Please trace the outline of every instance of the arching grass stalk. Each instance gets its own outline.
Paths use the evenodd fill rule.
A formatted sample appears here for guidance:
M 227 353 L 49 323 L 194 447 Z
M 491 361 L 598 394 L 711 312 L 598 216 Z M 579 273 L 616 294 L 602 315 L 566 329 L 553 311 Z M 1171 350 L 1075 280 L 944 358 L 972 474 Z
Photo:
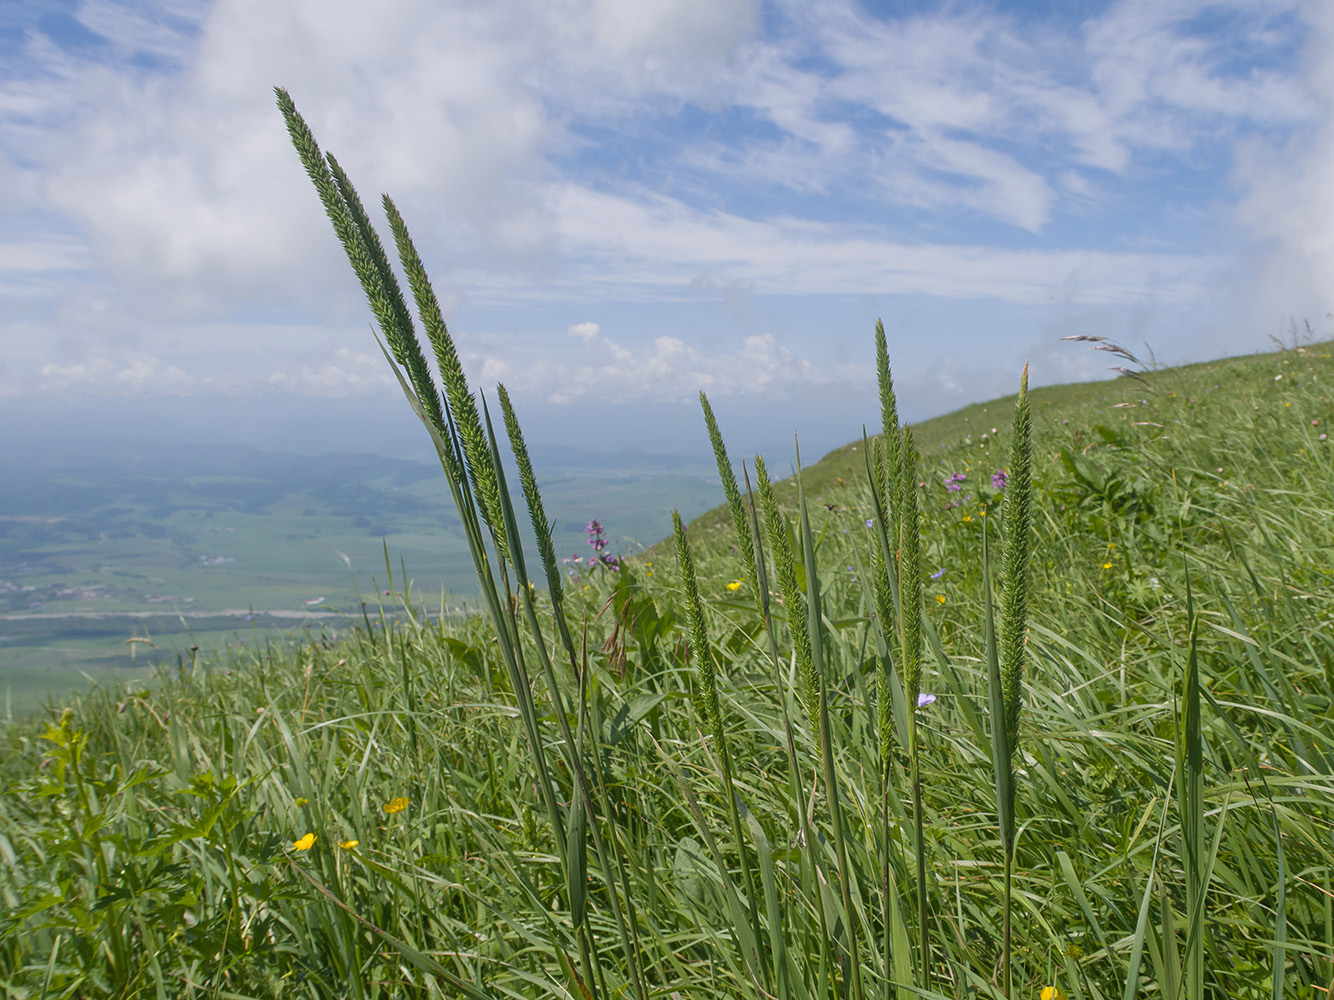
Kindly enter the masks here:
M 875 357 L 881 406 L 882 434 L 870 440 L 863 427 L 863 449 L 874 515 L 875 539 L 872 562 L 872 600 L 877 620 L 875 636 L 880 665 L 876 675 L 877 731 L 881 784 L 881 834 L 884 850 L 881 858 L 883 998 L 906 996 L 907 984 L 914 982 L 910 939 L 901 912 L 896 880 L 890 819 L 890 795 L 895 795 L 893 743 L 895 734 L 906 744 L 911 716 L 895 660 L 895 647 L 900 647 L 900 594 L 898 569 L 894 563 L 898 551 L 902 440 L 883 323 L 877 320 L 875 331 Z M 895 797 L 895 813 L 902 812 Z
M 985 597 L 985 642 L 989 681 L 993 764 L 1004 865 L 1003 908 L 1003 993 L 1008 999 L 1012 989 L 1012 883 L 1015 846 L 1015 757 L 1018 747 L 1020 717 L 1023 699 L 1023 662 L 1027 637 L 1028 572 L 1032 511 L 1032 430 L 1028 394 L 1028 366 L 1023 371 L 1010 440 L 1010 470 L 1002 501 L 1003 559 L 999 641 L 993 621 L 987 541 L 988 529 L 984 520 L 983 556 Z
M 850 975 L 852 1000 L 862 1000 L 860 957 L 858 953 L 857 918 L 851 902 L 851 877 L 846 840 L 847 828 L 844 819 L 833 747 L 824 656 L 824 630 L 820 585 L 798 448 L 796 476 L 810 634 L 813 683 L 815 687 L 818 709 L 819 745 L 834 838 L 835 851 L 844 913 L 845 943 L 845 982 Z
M 1207 853 L 1203 796 L 1203 744 L 1200 681 L 1197 653 L 1197 623 L 1188 566 L 1185 573 L 1188 652 L 1183 679 L 1181 709 L 1176 727 L 1175 752 L 1175 767 L 1182 848 L 1181 854 L 1185 869 L 1187 918 L 1185 950 L 1182 972 L 1185 1000 L 1202 1000 L 1204 993 L 1205 900 L 1213 856 Z M 1226 807 L 1219 812 L 1218 824 L 1220 829 L 1226 818 Z
M 897 503 L 900 495 L 901 465 L 899 427 L 899 417 L 888 356 L 886 338 L 882 321 L 877 320 L 875 330 L 875 354 L 882 423 L 881 443 L 884 450 L 877 465 L 879 474 L 878 483 L 884 506 L 888 509 Z
M 895 871 L 890 805 L 893 796 L 895 816 L 902 818 L 894 774 L 896 765 L 893 749 L 896 731 L 902 741 L 908 727 L 903 690 L 894 662 L 891 644 L 896 641 L 894 600 L 881 548 L 875 544 L 872 562 L 872 584 L 877 623 L 875 636 L 880 667 L 876 672 L 877 743 L 881 783 L 881 824 L 882 958 L 885 971 L 883 997 L 887 1000 L 892 996 L 907 997 L 906 986 L 914 981 L 910 939 L 902 917 Z M 896 990 L 893 982 L 901 984 Z
M 510 444 L 520 473 L 521 482 L 541 556 L 557 629 L 578 686 L 580 736 L 572 742 L 563 695 L 541 631 L 520 545 L 516 542 L 512 554 L 524 610 L 542 660 L 543 672 L 576 786 L 566 834 L 567 853 L 573 861 L 568 875 L 572 917 L 577 925 L 587 919 L 585 884 L 585 832 L 590 832 L 607 889 L 607 896 L 638 997 L 644 994 L 643 958 L 635 925 L 633 896 L 630 887 L 626 853 L 614 825 L 609 823 L 609 837 L 604 838 L 592 806 L 589 777 L 584 767 L 584 733 L 591 734 L 589 758 L 603 816 L 615 816 L 608 799 L 598 729 L 589 723 L 587 705 L 588 677 L 585 658 L 576 652 L 564 612 L 564 594 L 551 537 L 551 531 L 521 428 L 504 384 L 497 386 Z M 511 536 L 519 538 L 507 492 L 501 494 Z M 498 482 L 504 483 L 504 468 L 497 453 L 493 454 Z M 616 893 L 613 870 L 620 885 L 625 907 Z M 602 980 L 601 965 L 593 969 Z M 581 943 L 581 960 L 587 950 Z M 491 430 L 489 413 L 486 427 Z
M 507 542 L 500 504 L 501 492 L 488 453 L 487 440 L 475 400 L 468 388 L 466 377 L 446 325 L 436 296 L 404 222 L 390 197 L 385 194 L 382 199 L 383 207 L 390 224 L 401 264 L 407 277 L 425 329 L 434 352 L 448 403 L 447 411 L 459 436 L 479 509 L 499 552 L 506 554 Z
M 423 265 L 391 200 L 384 198 L 402 264 L 410 280 L 421 319 L 433 346 L 445 386 L 444 404 L 432 378 L 392 267 L 352 185 L 333 157 L 324 155 L 288 94 L 279 87 L 275 92 L 291 138 L 365 292 L 387 346 L 385 353 L 408 401 L 432 437 L 464 528 L 480 589 L 513 690 L 567 886 L 570 874 L 569 831 L 561 820 L 554 773 L 548 765 L 520 640 L 516 602 L 510 594 L 504 559 L 493 569 L 486 539 L 516 567 L 535 643 L 547 668 L 550 661 L 534 616 L 511 506 L 503 488 L 503 474 L 494 436 L 482 430 L 480 417 Z M 579 784 L 576 800 L 588 807 L 588 790 L 559 698 L 559 687 L 548 673 L 553 696 L 557 701 L 565 753 Z M 588 989 L 594 988 L 591 973 L 592 938 L 586 913 L 584 920 L 573 923 Z M 633 950 L 627 943 L 626 956 L 636 997 L 644 1000 L 644 987 Z M 609 886 L 613 879 L 604 857 L 604 869 Z M 506 543 L 507 520 L 514 552 Z
M 761 933 L 758 919 L 757 896 L 749 854 L 743 835 L 737 799 L 732 776 L 732 759 L 718 692 L 717 669 L 707 631 L 697 584 L 695 568 L 679 512 L 673 510 L 673 525 L 677 561 L 684 591 L 690 640 L 690 653 L 700 685 L 706 719 L 720 763 L 732 832 L 741 861 L 743 882 L 748 898 L 750 934 L 746 934 L 738 927 L 738 943 L 742 946 L 743 960 L 758 984 L 763 983 L 766 993 L 770 989 L 767 966 L 760 961 L 756 945 Z M 733 919 L 745 919 L 738 909 Z
M 754 563 L 756 572 L 761 613 L 767 635 L 776 691 L 781 709 L 789 772 L 789 791 L 805 854 L 805 862 L 801 867 L 801 889 L 813 903 L 819 922 L 818 948 L 822 982 L 831 964 L 824 898 L 819 889 L 820 879 L 818 849 L 804 802 L 803 782 L 788 705 L 789 696 L 784 682 L 770 607 L 770 596 L 761 528 L 748 473 L 743 461 L 742 469 L 746 487 L 748 515 L 754 546 Z M 777 981 L 782 999 L 787 1000 L 792 986 L 786 965 L 786 947 L 781 929 L 773 922 L 775 915 L 771 913 L 771 935 Z M 805 988 L 800 979 L 795 979 L 796 984 Z
M 922 653 L 921 611 L 922 593 L 920 559 L 920 515 L 917 494 L 916 449 L 910 426 L 902 429 L 898 452 L 900 459 L 898 511 L 899 565 L 899 616 L 900 663 L 903 673 L 907 720 L 907 744 L 914 813 L 917 886 L 917 916 L 921 957 L 918 979 L 920 987 L 928 988 L 930 979 L 930 941 L 926 871 L 926 851 L 916 710 L 921 692 Z
M 818 747 L 819 733 L 819 700 L 812 660 L 811 642 L 806 601 L 797 580 L 795 560 L 787 523 L 778 508 L 776 499 L 762 456 L 757 455 L 754 460 L 761 507 L 778 577 L 779 588 L 797 667 L 802 702 L 813 739 Z
M 738 554 L 747 567 L 747 580 L 755 596 L 756 608 L 763 614 L 758 588 L 754 549 L 750 525 L 726 448 L 714 414 L 705 393 L 701 391 L 699 398 L 725 498 L 728 506 L 737 540 Z

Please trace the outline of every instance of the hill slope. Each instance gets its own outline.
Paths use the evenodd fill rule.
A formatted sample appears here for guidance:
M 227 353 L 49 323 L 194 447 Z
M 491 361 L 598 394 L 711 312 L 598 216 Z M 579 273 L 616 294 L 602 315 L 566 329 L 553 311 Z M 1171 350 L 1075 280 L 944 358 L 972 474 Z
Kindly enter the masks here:
M 1121 382 L 1038 395 L 1029 616 L 1021 636 L 1015 755 L 995 761 L 986 619 L 996 589 L 979 556 L 986 538 L 996 562 L 1012 540 L 993 526 L 1010 499 L 992 475 L 1004 463 L 1005 402 L 982 404 L 922 430 L 920 603 L 927 641 L 914 644 L 877 559 L 905 566 L 886 543 L 894 524 L 867 523 L 870 490 L 848 448 L 826 458 L 807 486 L 825 502 L 778 512 L 765 539 L 796 538 L 793 581 L 777 582 L 765 622 L 729 527 L 690 526 L 691 561 L 655 553 L 569 581 L 563 609 L 570 641 L 553 639 L 552 604 L 496 601 L 502 629 L 483 618 L 434 623 L 409 608 L 371 617 L 344 639 L 230 652 L 146 689 L 99 692 L 36 724 L 10 726 L 0 744 L 1 976 L 13 996 L 490 997 L 1002 997 L 998 969 L 1013 965 L 1014 997 L 1187 996 L 1255 1000 L 1312 995 L 1329 984 L 1334 795 L 1334 457 L 1327 437 L 1334 366 L 1327 344 L 1152 375 L 1153 394 Z M 1014 782 L 1015 839 L 1008 863 L 996 788 L 1002 767 Z M 1003 901 L 1012 882 L 1015 905 L 1007 935 Z

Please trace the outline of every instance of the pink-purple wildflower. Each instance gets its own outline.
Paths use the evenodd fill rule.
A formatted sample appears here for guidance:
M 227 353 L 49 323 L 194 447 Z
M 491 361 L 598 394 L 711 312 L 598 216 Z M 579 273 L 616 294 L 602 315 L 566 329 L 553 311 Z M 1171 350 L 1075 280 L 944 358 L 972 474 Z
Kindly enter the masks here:
M 604 553 L 604 549 L 608 548 L 609 543 L 605 536 L 605 528 L 595 519 L 588 522 L 585 530 L 588 537 L 588 544 L 594 548 L 595 554 L 588 559 L 589 567 L 599 565 L 612 570 L 617 570 L 621 569 L 619 556 Z
M 951 474 L 946 480 L 946 489 L 948 493 L 955 494 L 962 492 L 963 484 L 967 480 L 967 476 L 961 472 Z M 970 492 L 961 499 L 952 499 L 946 505 L 946 509 L 965 506 L 973 498 Z

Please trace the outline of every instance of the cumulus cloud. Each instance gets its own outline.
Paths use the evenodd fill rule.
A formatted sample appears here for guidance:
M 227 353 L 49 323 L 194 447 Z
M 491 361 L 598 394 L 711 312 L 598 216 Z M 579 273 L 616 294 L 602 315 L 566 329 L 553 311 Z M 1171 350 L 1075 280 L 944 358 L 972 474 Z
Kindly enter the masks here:
M 396 381 L 382 358 L 340 347 L 331 357 L 317 361 L 296 364 L 289 370 L 276 370 L 270 373 L 267 381 L 270 388 L 300 395 L 342 397 L 382 392 L 394 387 Z
M 20 387 L 22 391 L 5 393 L 9 395 L 28 395 L 34 388 L 43 393 L 90 389 L 113 395 L 186 395 L 200 387 L 178 366 L 165 363 L 156 358 L 140 356 L 122 360 L 97 357 L 85 362 L 65 365 L 50 363 L 40 366 L 36 373 L 36 383 Z
M 337 398 L 374 394 L 384 394 L 396 388 L 396 383 L 383 358 L 341 347 L 315 358 L 286 352 L 256 352 L 247 358 L 248 364 L 217 363 L 216 359 L 201 357 L 169 358 L 139 351 L 123 351 L 113 355 L 99 355 L 72 363 L 44 362 L 30 358 L 9 358 L 0 364 L 0 399 L 67 393 L 119 396 L 250 396 L 271 390 L 295 395 Z
M 502 360 L 507 386 L 523 395 L 534 396 L 556 404 L 591 399 L 617 403 L 638 399 L 676 402 L 692 400 L 701 390 L 720 397 L 753 395 L 779 399 L 806 396 L 832 386 L 866 381 L 865 367 L 840 364 L 817 365 L 780 344 L 770 333 L 746 337 L 735 350 L 706 350 L 673 336 L 660 336 L 630 349 L 597 334 L 587 342 L 593 350 L 576 362 L 545 356 L 533 356 L 524 364 L 516 360 L 521 352 L 507 351 Z M 469 365 L 484 372 L 498 359 L 494 347 L 467 352 Z

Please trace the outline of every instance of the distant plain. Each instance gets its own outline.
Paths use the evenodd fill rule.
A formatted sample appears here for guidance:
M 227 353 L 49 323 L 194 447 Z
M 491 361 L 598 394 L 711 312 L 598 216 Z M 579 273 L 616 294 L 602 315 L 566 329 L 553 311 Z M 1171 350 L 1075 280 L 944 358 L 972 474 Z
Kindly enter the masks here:
M 307 635 L 335 635 L 360 618 L 362 600 L 373 609 L 392 569 L 396 588 L 405 577 L 429 611 L 466 606 L 475 588 L 472 566 L 439 469 L 424 462 L 359 453 L 300 455 L 225 444 L 174 451 L 117 441 L 90 450 L 85 443 L 23 448 L 6 441 L 0 485 L 0 712 L 25 713 L 71 685 L 147 673 L 151 663 L 187 664 L 192 654 Z M 585 522 L 597 517 L 621 554 L 636 551 L 668 534 L 672 507 L 691 517 L 714 506 L 720 497 L 706 459 L 635 453 L 608 454 L 564 448 L 535 456 L 553 514 L 557 549 L 564 557 L 586 554 Z

